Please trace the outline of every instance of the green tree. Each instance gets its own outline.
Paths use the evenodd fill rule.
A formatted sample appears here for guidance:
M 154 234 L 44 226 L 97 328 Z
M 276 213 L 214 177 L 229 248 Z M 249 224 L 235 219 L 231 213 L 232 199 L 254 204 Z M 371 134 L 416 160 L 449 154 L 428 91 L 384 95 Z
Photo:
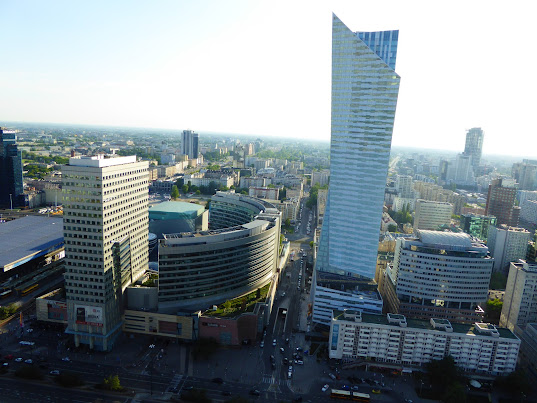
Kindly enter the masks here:
M 314 245 L 314 241 L 310 241 L 309 245 L 312 249 Z
M 116 391 L 118 390 L 122 390 L 122 389 L 118 375 L 117 374 L 115 375 L 110 375 L 106 378 L 104 380 L 104 384 L 107 389 Z
M 391 232 L 396 232 L 397 230 L 397 225 L 393 224 L 389 224 L 391 225 L 388 225 L 388 231 Z
M 175 200 L 176 199 L 180 196 L 179 191 L 177 185 L 173 185 L 172 187 L 171 194 L 171 198 Z
M 185 183 L 182 187 L 182 190 L 183 194 L 184 194 L 188 193 L 189 189 L 189 186 L 186 184 Z
M 207 210 L 209 210 L 210 206 L 211 199 L 210 201 L 209 199 L 206 203 L 205 208 Z M 199 190 L 198 191 L 199 193 Z
M 519 369 L 506 376 L 496 378 L 495 384 L 496 384 L 501 388 L 509 392 L 512 396 L 519 395 L 520 397 L 520 393 L 527 394 L 531 389 L 528 377 L 524 370 Z
M 199 189 L 195 191 L 196 196 L 197 195 L 200 195 L 201 193 Z
M 459 382 L 455 382 L 449 385 L 448 385 L 442 399 L 443 403 L 465 403 L 467 400 L 466 390 L 463 384 Z
M 224 311 L 231 309 L 232 304 L 230 300 L 228 300 L 223 303 Z
M 425 367 L 431 381 L 434 385 L 444 393 L 448 387 L 453 384 L 461 378 L 461 373 L 454 360 L 452 356 L 447 356 L 439 360 L 433 360 L 427 363 Z
M 503 305 L 503 301 L 499 299 L 492 300 L 488 300 L 485 307 L 485 320 L 490 323 L 499 324 L 500 317 Z

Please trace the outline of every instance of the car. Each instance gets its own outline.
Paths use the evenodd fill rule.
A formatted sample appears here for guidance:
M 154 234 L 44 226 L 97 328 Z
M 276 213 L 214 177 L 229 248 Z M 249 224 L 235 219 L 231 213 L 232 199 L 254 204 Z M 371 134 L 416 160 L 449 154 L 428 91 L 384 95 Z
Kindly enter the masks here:
M 191 385 L 183 387 L 183 390 L 192 390 L 195 388 Z
M 289 344 L 289 340 L 290 342 L 289 338 L 286 338 L 285 341 L 286 344 Z
M 302 360 L 298 360 L 298 359 L 294 361 L 296 365 L 297 364 L 300 365 L 304 365 L 304 362 Z
M 332 380 L 336 380 L 336 376 L 334 374 L 330 373 L 328 375 Z
M 359 387 L 357 386 L 352 386 L 351 389 L 353 391 L 358 391 L 359 389 Z
M 222 384 L 224 382 L 223 379 L 218 377 L 219 378 L 213 378 L 212 381 L 213 383 Z
M 30 329 L 27 329 L 27 333 L 32 333 L 34 330 L 32 328 L 28 328 Z
M 285 357 L 283 360 L 283 363 L 286 365 L 288 365 L 289 362 L 288 358 Z
M 33 364 L 33 360 L 32 359 L 28 359 L 24 361 L 26 364 Z
M 283 347 L 281 347 L 280 350 L 281 353 L 283 354 L 285 351 Z
M 70 362 L 71 361 L 69 357 L 65 357 L 61 359 L 63 360 L 62 361 L 66 362 Z
M 263 348 L 264 346 L 264 341 L 261 341 L 260 343 L 260 347 Z
M 413 403 L 413 400 L 407 398 L 407 399 L 404 400 L 405 403 Z
M 372 393 L 377 394 L 381 394 L 381 393 L 380 389 L 374 389 L 373 388 Z
M 254 389 L 252 390 L 250 390 L 249 394 L 255 396 L 260 396 L 260 392 L 258 390 Z
M 274 370 L 276 369 L 276 365 L 273 361 L 271 364 L 271 369 Z
M 290 365 L 289 364 L 288 371 L 292 372 L 293 371 L 293 367 L 294 366 Z
M 14 359 L 14 355 L 13 354 L 9 354 L 4 357 L 4 358 L 8 360 L 10 360 Z
M 342 385 L 341 388 L 343 390 L 349 391 L 350 389 L 351 388 L 347 385 Z
M 292 372 L 290 371 L 288 371 L 288 379 L 291 379 L 292 377 Z
M 22 362 L 23 360 L 23 358 L 19 357 L 15 359 L 15 362 Z
M 51 375 L 57 376 L 60 375 L 60 371 L 58 370 L 53 370 L 48 373 Z
M 273 339 L 272 345 L 275 346 L 276 346 L 277 342 L 276 339 Z
M 1 364 L 3 365 L 1 366 L 5 367 L 9 366 L 9 363 L 5 362 Z
M 282 294 L 282 297 L 285 297 L 286 295 L 286 294 L 284 291 Z
M 226 390 L 224 391 L 222 391 L 222 395 L 225 396 L 230 396 L 232 395 L 230 391 Z
M 296 350 L 297 352 L 301 352 L 304 350 L 300 347 L 297 347 Z
M 275 358 L 274 355 L 272 355 L 270 356 L 270 360 L 273 364 L 275 362 Z
M 267 333 L 266 329 L 265 331 L 264 329 L 263 336 L 264 337 L 265 337 Z
M 329 388 L 329 386 L 330 385 L 326 384 L 322 387 L 321 391 L 322 389 L 322 392 L 326 392 Z

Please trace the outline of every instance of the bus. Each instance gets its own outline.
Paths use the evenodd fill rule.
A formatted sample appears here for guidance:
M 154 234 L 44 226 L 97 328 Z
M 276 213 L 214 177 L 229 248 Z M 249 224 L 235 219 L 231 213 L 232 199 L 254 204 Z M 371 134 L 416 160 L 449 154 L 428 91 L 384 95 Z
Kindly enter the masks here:
M 333 399 L 348 400 L 359 402 L 368 403 L 370 402 L 370 396 L 369 394 L 343 390 L 332 389 L 330 397 Z
M 351 400 L 352 398 L 351 391 L 333 389 L 332 388 L 330 396 L 333 400 L 334 399 Z
M 352 399 L 353 401 L 369 403 L 370 401 L 370 395 L 365 393 L 352 392 Z
M 35 290 L 39 287 L 39 284 L 36 284 L 29 286 L 22 290 L 21 292 L 21 296 L 23 296 L 27 295 Z
M 11 290 L 4 290 L 4 291 L 0 293 L 0 299 L 2 299 L 6 298 L 10 295 L 11 295 L 13 291 Z

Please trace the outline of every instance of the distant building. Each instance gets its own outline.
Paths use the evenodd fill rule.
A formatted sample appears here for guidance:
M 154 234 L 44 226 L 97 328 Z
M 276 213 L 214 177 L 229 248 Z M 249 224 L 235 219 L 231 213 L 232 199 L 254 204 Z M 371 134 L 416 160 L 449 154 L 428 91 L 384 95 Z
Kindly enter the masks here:
M 519 190 L 517 193 L 517 198 L 519 206 L 522 208 L 525 202 L 528 201 L 537 201 L 537 191 Z
M 510 262 L 516 262 L 520 259 L 525 259 L 528 248 L 528 244 L 532 237 L 531 233 L 523 228 L 513 227 L 509 227 L 505 225 L 500 225 L 499 227 L 491 226 L 489 228 L 487 244 L 491 254 L 494 258 L 494 272 L 499 272 L 508 273 Z
M 0 207 L 8 208 L 24 206 L 23 185 L 23 176 L 22 153 L 18 148 L 16 131 L 0 127 Z
M 500 321 L 500 326 L 508 328 L 517 334 L 521 334 L 527 324 L 537 322 L 537 265 L 526 263 L 523 259 L 516 262 L 511 262 L 506 287 Z
M 330 176 L 330 171 L 328 170 L 323 170 L 319 171 L 313 171 L 312 174 L 311 182 L 311 186 L 317 184 L 322 187 L 323 186 L 328 185 Z
M 473 170 L 476 174 L 481 161 L 483 143 L 484 137 L 484 131 L 480 128 L 473 128 L 467 131 L 465 145 L 464 154 L 471 158 L 471 165 L 473 168 Z
M 199 134 L 191 130 L 183 130 L 181 137 L 181 154 L 188 155 L 188 159 L 197 159 L 199 156 Z
M 536 185 L 537 165 L 532 164 L 522 162 L 524 163 L 517 163 L 513 164 L 512 171 L 512 177 L 517 181 L 519 190 L 523 190 L 532 191 L 536 189 Z
M 492 216 L 488 216 L 472 214 L 462 214 L 460 220 L 460 224 L 461 228 L 464 232 L 484 241 L 487 241 L 489 228 L 490 225 L 495 226 L 496 224 L 496 217 Z
M 264 187 L 270 184 L 270 179 L 265 178 L 261 177 L 242 177 L 241 175 L 240 184 L 240 188 L 259 187 Z
M 266 199 L 275 200 L 279 199 L 279 191 L 280 189 L 275 187 L 271 188 L 267 187 L 250 187 L 249 190 L 249 196 L 253 197 L 257 197 Z
M 329 344 L 329 358 L 340 359 L 347 363 L 364 360 L 371 360 L 409 367 L 420 367 L 432 360 L 438 360 L 451 355 L 457 365 L 465 371 L 493 375 L 507 375 L 515 370 L 521 341 L 510 330 L 485 323 L 461 324 L 451 323 L 447 320 L 433 317 L 427 320 L 411 319 L 399 314 L 372 315 L 354 311 L 335 311 L 331 321 Z
M 518 226 L 520 211 L 520 207 L 514 207 L 515 199 L 517 191 L 516 185 L 501 178 L 497 179 L 494 179 L 489 186 L 485 215 L 497 216 L 497 225 L 505 224 L 509 226 L 516 227 Z
M 526 223 L 533 224 L 537 224 L 537 200 L 527 200 L 521 205 L 520 214 L 520 220 Z
M 386 270 L 387 281 L 384 282 L 385 286 L 381 291 L 389 311 L 419 318 L 436 317 L 466 323 L 482 320 L 483 311 L 478 305 L 487 299 L 489 284 L 494 260 L 489 256 L 487 247 L 481 243 L 475 242 L 466 234 L 435 231 L 418 230 L 416 238 L 398 238 L 397 241 L 393 265 Z
M 433 230 L 437 230 L 441 225 L 450 224 L 453 211 L 453 205 L 446 202 L 438 202 L 418 199 L 415 204 L 414 229 Z

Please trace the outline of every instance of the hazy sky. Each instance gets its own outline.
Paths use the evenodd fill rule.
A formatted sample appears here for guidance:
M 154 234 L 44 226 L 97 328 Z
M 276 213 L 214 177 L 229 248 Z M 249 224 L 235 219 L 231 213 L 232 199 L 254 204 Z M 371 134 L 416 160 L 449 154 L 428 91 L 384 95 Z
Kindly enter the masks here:
M 2 23 L 0 38 L 0 121 L 52 122 L 203 130 L 220 132 L 330 139 L 331 13 L 335 12 L 353 31 L 400 29 L 396 70 L 402 78 L 392 144 L 463 151 L 466 129 L 480 126 L 485 130 L 484 152 L 534 155 L 537 144 L 535 124 L 537 81 L 532 75 L 537 65 L 535 46 L 535 12 L 530 2 L 460 1 L 252 1 L 55 1 L 20 1 L 0 0 Z

